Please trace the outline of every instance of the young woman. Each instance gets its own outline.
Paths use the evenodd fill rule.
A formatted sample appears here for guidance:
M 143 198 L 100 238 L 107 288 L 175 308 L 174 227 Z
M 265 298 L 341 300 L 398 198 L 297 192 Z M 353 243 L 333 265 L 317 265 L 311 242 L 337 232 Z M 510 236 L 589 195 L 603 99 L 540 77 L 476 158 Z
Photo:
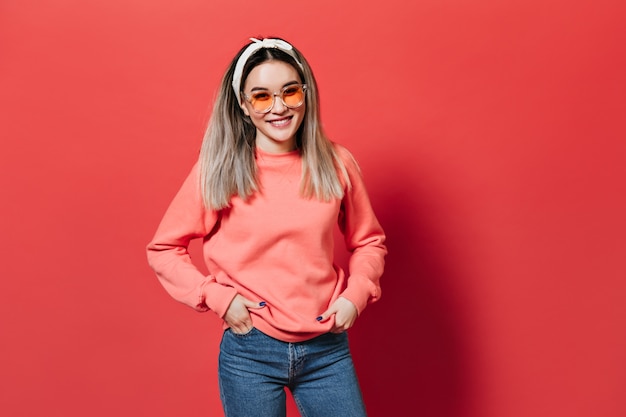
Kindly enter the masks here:
M 378 299 L 386 252 L 384 233 L 372 210 L 357 164 L 346 149 L 329 141 L 320 127 L 317 85 L 308 63 L 296 49 L 282 39 L 252 39 L 233 60 L 224 76 L 198 161 L 167 210 L 147 250 L 149 262 L 166 290 L 176 299 L 200 311 L 212 310 L 223 319 L 224 327 L 218 368 L 221 398 L 226 417 L 286 416 L 285 388 L 289 388 L 303 416 L 365 416 L 365 410 L 352 362 L 346 333 L 366 306 Z M 333 262 L 333 230 L 337 223 L 344 236 L 347 249 L 351 252 L 348 275 Z M 204 259 L 210 273 L 207 277 L 191 264 L 187 248 L 191 239 L 203 238 Z

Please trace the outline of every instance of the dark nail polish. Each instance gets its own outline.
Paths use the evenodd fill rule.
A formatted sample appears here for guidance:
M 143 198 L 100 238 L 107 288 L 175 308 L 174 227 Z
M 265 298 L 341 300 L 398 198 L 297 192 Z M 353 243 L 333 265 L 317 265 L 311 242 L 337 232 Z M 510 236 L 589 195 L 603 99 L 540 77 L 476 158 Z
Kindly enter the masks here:
M 316 318 L 317 321 L 321 321 L 323 317 L 321 316 L 320 316 Z
M 265 303 L 267 302 L 263 301 L 258 304 L 262 307 L 263 307 L 267 304 Z

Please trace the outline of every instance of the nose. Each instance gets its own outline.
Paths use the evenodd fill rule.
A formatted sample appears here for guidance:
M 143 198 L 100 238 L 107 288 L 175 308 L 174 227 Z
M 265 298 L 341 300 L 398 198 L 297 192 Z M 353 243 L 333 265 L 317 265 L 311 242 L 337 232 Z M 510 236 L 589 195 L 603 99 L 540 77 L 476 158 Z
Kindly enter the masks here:
M 273 98 L 274 102 L 272 107 L 271 112 L 275 114 L 281 114 L 285 113 L 288 109 L 288 108 L 284 103 L 283 101 L 280 93 L 274 93 Z

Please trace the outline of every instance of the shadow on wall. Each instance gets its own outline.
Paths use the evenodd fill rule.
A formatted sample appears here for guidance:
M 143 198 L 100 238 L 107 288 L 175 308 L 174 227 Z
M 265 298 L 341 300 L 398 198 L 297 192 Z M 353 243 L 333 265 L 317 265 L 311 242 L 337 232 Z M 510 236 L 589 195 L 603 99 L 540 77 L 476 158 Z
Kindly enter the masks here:
M 350 333 L 352 352 L 370 417 L 410 416 L 462 417 L 467 414 L 469 392 L 467 362 L 468 352 L 463 340 L 462 309 L 451 290 L 460 277 L 454 275 L 453 268 L 446 263 L 445 243 L 431 228 L 433 213 L 418 204 L 421 197 L 407 176 L 395 175 L 386 190 L 370 189 L 373 201 L 386 202 L 376 207 L 378 217 L 386 232 L 389 252 L 382 282 L 382 298 L 379 302 L 369 306 Z M 402 184 L 396 178 L 405 178 L 406 183 Z

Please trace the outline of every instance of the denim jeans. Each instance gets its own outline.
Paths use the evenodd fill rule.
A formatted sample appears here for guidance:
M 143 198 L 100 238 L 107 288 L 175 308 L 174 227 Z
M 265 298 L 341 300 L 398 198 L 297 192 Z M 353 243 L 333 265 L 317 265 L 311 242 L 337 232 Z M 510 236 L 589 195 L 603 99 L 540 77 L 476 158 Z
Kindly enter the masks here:
M 366 417 L 365 409 L 349 349 L 347 333 L 338 334 L 328 333 L 307 341 L 295 343 L 288 343 L 272 338 L 254 328 L 243 336 L 226 329 L 221 342 L 219 361 L 219 379 L 221 400 L 226 417 L 286 417 L 286 397 L 285 388 L 290 389 L 302 417 Z

